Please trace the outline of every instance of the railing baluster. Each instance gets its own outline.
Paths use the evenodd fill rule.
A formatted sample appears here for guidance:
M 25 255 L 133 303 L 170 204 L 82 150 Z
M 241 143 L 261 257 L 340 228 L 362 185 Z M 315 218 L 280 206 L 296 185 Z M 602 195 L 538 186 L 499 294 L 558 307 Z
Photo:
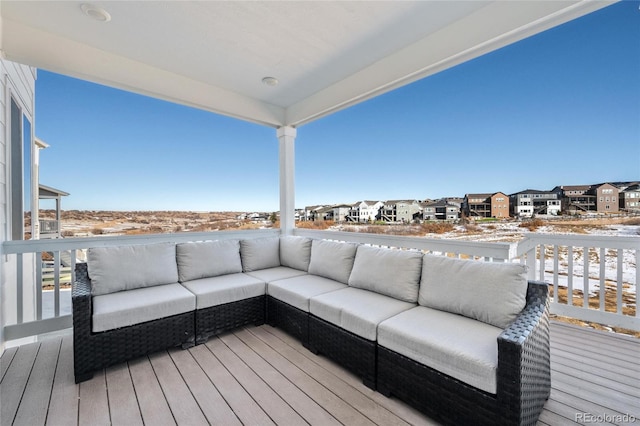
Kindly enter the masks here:
M 617 308 L 617 313 L 622 315 L 623 301 L 622 297 L 623 295 L 623 261 L 624 249 L 618 249 L 617 252 L 617 302 L 616 300 Z M 637 297 L 637 287 L 636 289 L 636 299 Z
M 589 255 L 590 253 L 590 248 L 585 246 L 583 249 L 583 308 L 589 308 L 589 291 L 590 261 Z
M 71 262 L 71 266 L 70 285 L 72 286 L 75 281 L 75 271 L 76 265 L 77 253 L 76 249 L 72 249 L 71 251 L 70 249 Z
M 606 288 L 606 250 L 604 247 L 600 247 L 600 262 L 599 281 L 600 285 L 599 294 L 599 310 L 604 312 L 606 305 L 605 298 L 607 289 Z
M 54 253 L 54 317 L 60 317 L 60 250 L 55 250 Z
M 567 289 L 567 305 L 573 306 L 573 246 L 569 245 L 567 250 L 568 264 Z
M 635 296 L 635 314 L 636 318 L 640 318 L 640 304 L 638 296 L 638 289 L 640 289 L 640 275 L 638 275 L 637 270 L 637 266 L 640 265 L 640 249 L 638 249 L 635 253 L 635 258 L 636 272 L 635 276 L 636 280 L 635 285 L 636 292 Z
M 24 272 L 23 257 L 23 253 L 17 254 L 16 265 L 17 270 L 16 272 L 17 286 L 16 284 L 17 312 L 17 323 L 22 325 L 23 321 L 23 278 Z
M 42 256 L 42 252 L 35 252 L 36 260 L 35 258 L 36 266 L 36 279 L 35 283 L 36 287 L 36 319 L 41 321 L 42 317 L 42 312 L 43 308 L 42 304 L 43 294 L 43 278 L 42 267 L 43 263 Z
M 545 278 L 545 273 L 546 251 L 546 246 L 543 244 L 540 245 L 539 266 L 539 276 L 538 280 L 544 282 Z
M 553 276 L 554 298 L 553 298 L 555 303 L 558 303 L 559 298 L 558 295 L 558 290 L 559 278 L 558 274 L 559 266 L 559 246 L 556 244 L 554 244 L 553 254 L 554 258 Z

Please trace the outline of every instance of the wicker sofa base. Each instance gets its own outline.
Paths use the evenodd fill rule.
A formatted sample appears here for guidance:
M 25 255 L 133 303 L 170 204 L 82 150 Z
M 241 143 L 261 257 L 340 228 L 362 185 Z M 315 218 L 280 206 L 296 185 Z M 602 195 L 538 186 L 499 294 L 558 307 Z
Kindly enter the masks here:
M 309 315 L 308 313 L 267 295 L 267 323 L 272 326 L 279 328 L 296 338 L 307 348 L 309 344 Z
M 310 314 L 309 319 L 309 349 L 316 354 L 320 353 L 327 356 L 362 378 L 364 384 L 371 389 L 376 390 L 376 354 L 377 343 L 363 338 Z
M 406 402 L 434 419 L 446 424 L 457 425 L 465 424 L 484 425 L 502 424 L 497 413 L 498 404 L 496 396 L 470 386 L 456 379 L 381 346 L 378 346 L 378 364 L 377 390 L 387 396 L 393 395 Z
M 248 325 L 261 325 L 265 323 L 265 310 L 266 296 L 263 295 L 255 297 L 202 309 L 196 309 L 195 314 L 196 344 L 201 344 L 207 341 L 209 337 L 215 336 L 231 330 L 239 328 Z
M 93 377 L 94 371 L 132 359 L 165 349 L 178 346 L 185 348 L 193 346 L 195 333 L 194 326 L 195 322 L 194 311 L 186 313 L 121 328 L 98 333 L 88 333 L 89 327 L 74 326 L 74 371 L 76 384 Z

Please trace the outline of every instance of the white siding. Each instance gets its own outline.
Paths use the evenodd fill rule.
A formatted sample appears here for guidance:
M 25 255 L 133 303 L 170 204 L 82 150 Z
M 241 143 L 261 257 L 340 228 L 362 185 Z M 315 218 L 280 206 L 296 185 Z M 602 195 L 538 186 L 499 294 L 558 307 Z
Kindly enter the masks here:
M 35 130 L 35 119 L 34 115 L 35 103 L 34 99 L 36 72 L 34 68 L 4 60 L 0 58 L 0 281 L 2 285 L 0 289 L 0 353 L 4 350 L 4 337 L 3 328 L 16 317 L 15 266 L 15 256 L 7 257 L 2 255 L 2 242 L 8 240 L 9 230 L 9 173 L 8 166 L 9 162 L 7 126 L 9 112 L 10 96 L 13 96 L 30 120 Z M 29 262 L 25 257 L 25 266 L 29 264 L 25 273 L 25 288 L 33 289 L 33 274 L 35 270 L 32 256 Z M 34 315 L 34 310 L 31 292 L 27 292 L 25 299 L 27 303 L 23 314 L 26 321 Z

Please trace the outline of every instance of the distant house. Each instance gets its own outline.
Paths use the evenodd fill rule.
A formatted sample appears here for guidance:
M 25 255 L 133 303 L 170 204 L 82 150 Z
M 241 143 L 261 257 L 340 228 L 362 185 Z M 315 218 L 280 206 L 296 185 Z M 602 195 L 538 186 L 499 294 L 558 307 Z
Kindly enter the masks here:
M 388 200 L 383 204 L 381 215 L 381 219 L 386 222 L 395 223 L 399 222 L 404 223 L 408 223 L 421 218 L 421 208 L 419 202 L 416 200 Z
M 321 221 L 334 220 L 334 213 L 333 206 L 319 206 L 313 210 L 312 215 L 313 219 L 310 220 Z
M 313 206 L 309 206 L 305 207 L 303 215 L 300 219 L 308 221 L 313 221 L 317 219 L 319 220 L 320 219 L 320 215 L 319 211 L 327 206 L 321 205 L 311 205 Z
M 598 185 L 594 185 L 593 192 L 596 197 L 596 212 L 615 213 L 619 212 L 619 191 L 617 187 L 607 183 L 605 183 Z
M 462 210 L 465 215 L 470 218 L 509 218 L 509 197 L 505 194 L 501 192 L 497 192 L 492 194 L 485 193 L 477 194 L 466 194 L 463 201 Z
M 425 203 L 421 203 L 423 220 L 441 220 L 454 221 L 460 218 L 460 205 L 445 198 L 442 199 Z
M 634 184 L 624 188 L 624 189 L 619 192 L 619 209 L 624 211 L 631 212 L 640 212 L 640 184 Z
M 585 212 L 616 213 L 619 211 L 619 202 L 618 197 L 619 189 L 614 185 L 607 183 L 600 183 L 602 184 L 567 186 L 556 186 L 552 191 L 560 196 L 564 210 L 570 212 Z
M 61 222 L 61 197 L 70 195 L 69 193 L 50 187 L 40 184 L 38 188 L 39 211 L 42 209 L 41 202 L 44 200 L 53 200 L 55 203 L 54 218 L 39 218 L 38 223 L 38 230 L 39 238 L 43 239 L 58 238 L 62 237 Z
M 570 185 L 568 186 L 557 186 L 551 190 L 551 191 L 559 195 L 564 210 L 570 212 L 584 211 L 582 212 L 596 211 L 595 196 L 590 193 L 591 185 Z
M 531 217 L 538 214 L 547 215 L 557 215 L 561 213 L 561 200 L 556 192 L 528 189 L 523 191 L 510 195 L 511 214 L 515 217 Z
M 381 218 L 380 211 L 384 204 L 382 201 L 363 200 L 353 204 L 345 220 L 359 223 L 372 222 Z
M 348 216 L 353 206 L 349 204 L 337 204 L 332 206 L 331 207 L 332 213 L 331 215 L 333 220 L 337 222 L 344 222 Z

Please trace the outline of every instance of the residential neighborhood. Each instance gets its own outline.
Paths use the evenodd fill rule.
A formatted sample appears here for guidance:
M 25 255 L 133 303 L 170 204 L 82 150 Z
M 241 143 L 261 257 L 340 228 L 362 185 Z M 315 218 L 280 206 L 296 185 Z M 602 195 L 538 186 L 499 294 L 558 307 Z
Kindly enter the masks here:
M 348 204 L 312 205 L 296 212 L 296 219 L 303 221 L 326 221 L 364 223 L 382 222 L 387 223 L 407 223 L 427 221 L 455 221 L 463 218 L 472 219 L 493 218 L 497 219 L 512 218 L 531 218 L 537 216 L 577 215 L 591 213 L 610 214 L 619 213 L 640 213 L 640 181 L 631 181 L 580 185 L 559 185 L 550 190 L 527 189 L 508 195 L 503 192 L 479 193 L 468 193 L 461 197 L 446 197 L 435 200 L 426 199 L 392 200 L 366 200 Z

